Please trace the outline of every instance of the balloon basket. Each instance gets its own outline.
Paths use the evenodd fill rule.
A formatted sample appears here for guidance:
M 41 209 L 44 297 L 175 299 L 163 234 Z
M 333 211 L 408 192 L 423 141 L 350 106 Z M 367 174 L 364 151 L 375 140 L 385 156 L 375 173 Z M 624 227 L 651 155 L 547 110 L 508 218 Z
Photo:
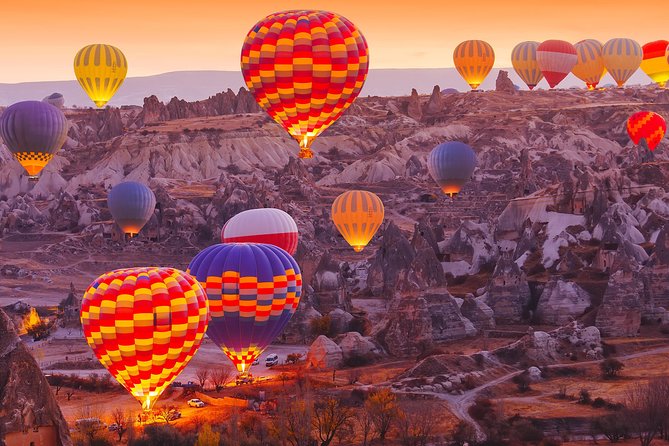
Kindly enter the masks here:
M 310 159 L 314 157 L 313 153 L 310 148 L 301 148 L 301 149 L 298 155 L 300 159 Z
M 28 180 L 30 183 L 34 183 L 38 182 L 39 178 L 39 176 L 37 175 L 28 175 Z

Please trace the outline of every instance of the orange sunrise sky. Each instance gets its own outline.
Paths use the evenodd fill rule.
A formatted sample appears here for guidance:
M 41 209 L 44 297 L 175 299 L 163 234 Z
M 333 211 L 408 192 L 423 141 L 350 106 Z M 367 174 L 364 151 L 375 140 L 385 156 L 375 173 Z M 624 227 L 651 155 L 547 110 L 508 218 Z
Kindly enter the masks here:
M 371 58 L 370 68 L 452 67 L 452 49 L 463 39 L 484 39 L 494 46 L 497 67 L 509 67 L 512 47 L 520 41 L 558 38 L 574 42 L 586 38 L 594 38 L 603 42 L 614 37 L 630 37 L 641 43 L 669 37 L 669 11 L 663 1 L 651 11 L 647 7 L 650 2 L 611 0 L 553 0 L 549 2 L 538 0 L 477 1 L 393 0 L 286 1 L 164 0 L 6 0 L 0 12 L 2 29 L 0 82 L 15 82 L 74 79 L 72 65 L 73 57 L 79 48 L 90 43 L 109 43 L 122 49 L 129 62 L 128 76 L 141 76 L 180 70 L 239 70 L 239 52 L 244 37 L 255 22 L 271 12 L 288 9 L 328 9 L 344 15 L 360 28 L 368 40 Z

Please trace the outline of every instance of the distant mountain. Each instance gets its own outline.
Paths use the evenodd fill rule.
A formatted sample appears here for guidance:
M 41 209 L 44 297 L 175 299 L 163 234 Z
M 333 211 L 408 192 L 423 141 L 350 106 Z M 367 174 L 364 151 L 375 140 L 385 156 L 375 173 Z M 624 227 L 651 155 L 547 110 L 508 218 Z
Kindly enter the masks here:
M 240 71 L 180 71 L 142 77 L 128 78 L 110 103 L 115 106 L 126 105 L 141 105 L 144 98 L 152 94 L 165 101 L 175 96 L 188 101 L 203 99 L 229 88 L 236 91 L 244 84 Z M 371 69 L 362 93 L 365 96 L 402 96 L 410 94 L 412 88 L 423 94 L 430 93 L 435 85 L 439 85 L 442 89 L 455 88 L 464 92 L 469 88 L 454 68 L 422 68 L 418 69 Z M 64 95 L 67 107 L 75 105 L 87 107 L 92 105 L 76 81 L 52 81 L 6 84 L 0 84 L 0 105 L 8 105 L 17 101 L 33 99 L 40 100 L 51 93 L 58 92 Z M 482 89 L 494 89 L 496 79 L 499 69 L 494 69 L 482 85 Z M 629 84 L 647 84 L 651 80 L 640 70 L 630 79 Z M 582 82 L 570 74 L 560 87 L 564 88 L 584 86 Z M 514 84 L 525 87 L 512 69 L 506 68 Z M 607 74 L 601 85 L 612 84 L 613 80 Z M 548 88 L 544 80 L 539 87 Z

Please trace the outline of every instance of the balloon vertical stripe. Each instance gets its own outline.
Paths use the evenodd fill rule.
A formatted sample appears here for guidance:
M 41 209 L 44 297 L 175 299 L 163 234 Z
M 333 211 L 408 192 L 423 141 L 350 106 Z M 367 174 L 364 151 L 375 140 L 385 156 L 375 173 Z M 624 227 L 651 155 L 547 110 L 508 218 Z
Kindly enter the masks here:
M 382 201 L 377 195 L 370 192 L 358 190 L 354 190 L 345 192 L 337 197 L 333 203 L 331 209 L 333 222 L 340 233 L 349 244 L 353 247 L 356 252 L 362 251 L 378 230 L 383 221 L 384 215 L 384 207 Z
M 114 95 L 125 79 L 128 67 L 126 58 L 119 49 L 110 45 L 100 44 L 93 44 L 82 48 L 76 55 L 74 61 L 74 69 L 76 77 L 79 83 L 98 108 L 104 106 Z
M 531 90 L 544 78 L 539 67 L 537 59 L 537 49 L 539 45 L 539 42 L 528 41 L 526 42 L 521 42 L 513 49 L 511 58 L 513 67 L 518 75 L 528 87 Z
M 619 86 L 621 88 L 640 66 L 643 59 L 643 51 L 640 45 L 634 40 L 625 38 L 616 38 L 608 41 L 603 45 L 602 55 L 605 67 Z
M 601 43 L 593 39 L 587 39 L 579 42 L 574 45 L 577 53 L 577 62 L 572 70 L 573 74 L 585 83 L 588 89 L 592 90 L 596 88 L 605 72 L 604 61 L 602 55 L 602 47 Z
M 473 90 L 476 90 L 485 79 L 493 67 L 495 56 L 492 46 L 486 42 L 478 40 L 469 40 L 461 43 L 455 48 L 453 55 L 454 64 L 460 74 Z

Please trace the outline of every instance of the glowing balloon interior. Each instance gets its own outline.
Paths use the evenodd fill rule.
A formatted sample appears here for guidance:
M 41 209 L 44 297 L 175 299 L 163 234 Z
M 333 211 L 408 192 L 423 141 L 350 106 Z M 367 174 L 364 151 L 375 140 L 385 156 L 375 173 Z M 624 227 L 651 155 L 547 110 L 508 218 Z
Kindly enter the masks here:
M 114 95 L 125 79 L 128 68 L 127 60 L 121 50 L 113 46 L 105 44 L 91 44 L 79 50 L 74 59 L 74 67 L 75 75 L 80 85 L 97 107 L 103 107 Z
M 352 190 L 343 193 L 336 198 L 332 205 L 332 219 L 337 229 L 344 238 L 356 252 L 362 251 L 367 245 L 378 230 L 384 219 L 384 207 L 380 198 L 374 193 L 362 190 Z

